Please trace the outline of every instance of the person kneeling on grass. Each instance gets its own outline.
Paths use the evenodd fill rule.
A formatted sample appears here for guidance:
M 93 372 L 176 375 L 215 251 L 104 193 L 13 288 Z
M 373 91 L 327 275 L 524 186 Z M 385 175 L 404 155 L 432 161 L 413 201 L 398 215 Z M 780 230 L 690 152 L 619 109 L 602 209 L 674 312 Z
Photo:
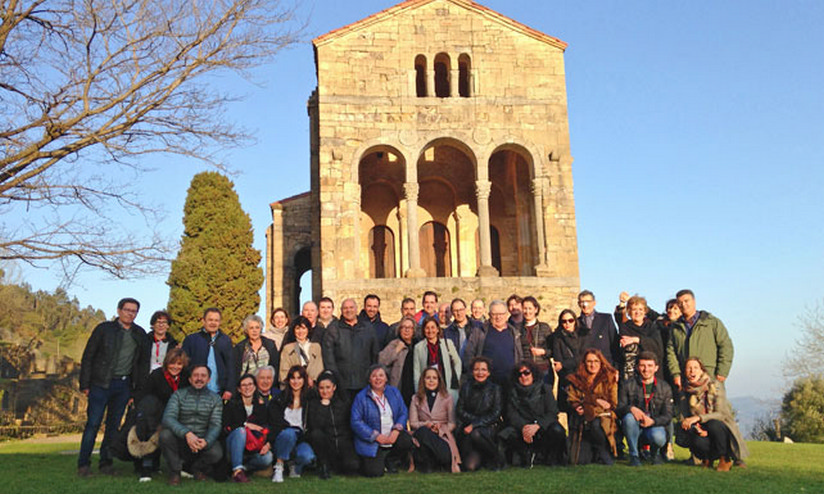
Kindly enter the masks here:
M 221 430 L 222 412 L 223 406 L 221 398 L 206 387 L 211 377 L 210 369 L 204 365 L 195 365 L 190 373 L 190 387 L 178 389 L 171 397 L 164 412 L 162 424 L 163 428 L 160 434 L 160 444 L 163 457 L 166 459 L 169 476 L 169 485 L 180 485 L 180 474 L 184 461 L 190 461 L 197 480 L 206 480 L 206 475 L 221 458 L 223 453 L 218 437 Z
M 695 356 L 686 359 L 685 368 L 686 383 L 684 387 L 684 393 L 680 402 L 680 409 L 683 419 L 676 435 L 676 442 L 683 447 L 688 447 L 695 457 L 702 460 L 702 466 L 709 468 L 718 460 L 717 471 L 730 471 L 734 461 L 742 461 L 750 454 L 739 430 L 732 412 L 732 408 L 726 396 L 724 387 L 709 375 L 701 360 Z
M 615 411 L 622 422 L 623 431 L 629 447 L 629 466 L 637 467 L 641 465 L 638 448 L 639 439 L 643 436 L 650 445 L 653 464 L 661 464 L 663 460 L 662 449 L 666 446 L 667 440 L 666 425 L 672 421 L 673 410 L 672 391 L 668 384 L 657 379 L 658 363 L 656 355 L 649 351 L 643 351 L 638 356 L 635 375 L 620 384 L 618 406 Z
M 364 474 L 368 477 L 382 477 L 385 469 L 391 474 L 396 473 L 401 462 L 408 457 L 413 446 L 412 436 L 405 430 L 408 417 L 408 410 L 398 389 L 388 384 L 388 373 L 383 365 L 372 365 L 368 370 L 368 385 L 357 394 L 353 402 L 350 422 L 354 437 L 355 450 L 362 457 Z
M 272 465 L 273 459 L 271 448 L 274 438 L 268 409 L 263 400 L 256 392 L 256 382 L 252 374 L 245 374 L 239 380 L 237 393 L 224 405 L 223 412 L 224 431 L 226 435 L 226 449 L 232 469 L 232 479 L 236 482 L 249 482 L 245 473 L 268 468 Z

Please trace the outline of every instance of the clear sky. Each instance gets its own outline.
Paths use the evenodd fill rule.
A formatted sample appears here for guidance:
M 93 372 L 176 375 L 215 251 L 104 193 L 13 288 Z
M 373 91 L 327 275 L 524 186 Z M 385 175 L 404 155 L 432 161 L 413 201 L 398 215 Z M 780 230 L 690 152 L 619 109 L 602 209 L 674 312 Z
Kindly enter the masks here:
M 483 5 L 570 44 L 565 55 L 582 287 L 595 291 L 600 311 L 610 312 L 621 290 L 642 294 L 658 309 L 680 288 L 693 288 L 700 309 L 708 310 L 725 321 L 735 345 L 735 359 L 728 385 L 730 396 L 774 397 L 781 393 L 780 363 L 798 333 L 797 316 L 824 296 L 824 28 L 824 3 L 812 0 L 783 2 L 741 0 L 722 2 L 575 1 L 487 0 Z M 252 218 L 256 247 L 265 253 L 265 228 L 272 222 L 268 203 L 309 190 L 309 141 L 306 102 L 316 83 L 310 38 L 350 23 L 395 4 L 389 0 L 349 1 L 318 0 L 301 3 L 300 13 L 308 22 L 307 39 L 255 74 L 262 87 L 229 78 L 221 81 L 228 89 L 248 95 L 246 100 L 230 107 L 229 117 L 256 132 L 257 144 L 231 153 L 229 163 L 237 173 L 233 178 L 243 206 Z M 170 239 L 180 239 L 182 208 L 190 178 L 206 166 L 175 157 L 155 156 L 144 162 L 156 170 L 135 179 L 146 200 L 160 203 L 168 215 L 158 228 Z M 163 276 L 142 280 L 112 281 L 93 271 L 81 275 L 69 290 L 82 302 L 113 314 L 117 299 L 130 294 L 144 303 L 137 321 L 147 327 L 152 311 L 165 307 L 169 292 Z M 53 290 L 60 281 L 55 273 L 22 267 L 23 278 L 37 289 Z M 138 235 L 148 235 L 141 222 L 128 217 L 123 221 Z

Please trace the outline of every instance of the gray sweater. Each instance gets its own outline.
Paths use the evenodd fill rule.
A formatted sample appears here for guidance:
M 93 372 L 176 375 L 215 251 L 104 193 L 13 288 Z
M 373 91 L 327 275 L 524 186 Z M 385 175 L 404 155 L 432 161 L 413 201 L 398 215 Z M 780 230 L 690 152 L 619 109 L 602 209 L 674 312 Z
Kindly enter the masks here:
M 193 387 L 187 387 L 177 390 L 171 397 L 164 412 L 162 423 L 164 427 L 171 430 L 177 437 L 182 438 L 190 431 L 211 445 L 217 440 L 221 429 L 223 404 L 220 397 L 204 387 L 198 390 Z

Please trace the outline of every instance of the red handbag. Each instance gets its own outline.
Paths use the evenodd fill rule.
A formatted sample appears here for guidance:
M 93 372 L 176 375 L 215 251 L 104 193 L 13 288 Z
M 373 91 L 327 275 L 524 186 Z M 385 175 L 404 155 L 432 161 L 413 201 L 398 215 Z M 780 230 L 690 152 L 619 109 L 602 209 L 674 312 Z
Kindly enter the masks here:
M 260 451 L 267 441 L 269 430 L 265 428 L 260 431 L 253 430 L 246 426 L 246 439 L 245 450 L 251 452 L 256 452 Z

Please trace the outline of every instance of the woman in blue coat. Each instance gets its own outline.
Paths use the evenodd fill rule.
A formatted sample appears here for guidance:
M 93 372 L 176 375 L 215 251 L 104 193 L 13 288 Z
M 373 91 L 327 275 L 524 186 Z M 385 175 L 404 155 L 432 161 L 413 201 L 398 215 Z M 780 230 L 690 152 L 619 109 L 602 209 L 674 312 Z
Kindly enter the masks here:
M 388 384 L 388 373 L 384 366 L 375 364 L 368 369 L 368 385 L 357 394 L 353 402 L 350 422 L 354 437 L 355 452 L 362 457 L 364 474 L 368 477 L 381 477 L 386 469 L 390 474 L 396 473 L 401 462 L 408 459 L 413 445 L 412 438 L 406 430 L 408 411 L 399 390 Z

